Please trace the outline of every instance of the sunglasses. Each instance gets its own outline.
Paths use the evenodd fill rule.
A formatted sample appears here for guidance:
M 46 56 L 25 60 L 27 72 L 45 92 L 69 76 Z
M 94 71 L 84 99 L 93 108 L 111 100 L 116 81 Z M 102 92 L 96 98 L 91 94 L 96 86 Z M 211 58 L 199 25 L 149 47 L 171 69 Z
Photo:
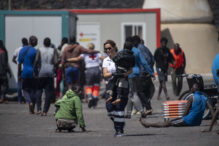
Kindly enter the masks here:
M 110 46 L 109 48 L 105 48 L 105 50 L 111 50 L 112 48 Z

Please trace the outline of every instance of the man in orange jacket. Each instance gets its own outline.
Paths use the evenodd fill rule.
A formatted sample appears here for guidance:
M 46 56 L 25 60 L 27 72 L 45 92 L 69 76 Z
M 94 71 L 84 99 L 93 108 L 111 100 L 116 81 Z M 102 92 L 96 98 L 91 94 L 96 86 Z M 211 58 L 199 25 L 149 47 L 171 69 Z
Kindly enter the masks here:
M 183 80 L 184 79 L 180 76 L 179 75 L 183 74 L 185 69 L 186 64 L 186 60 L 185 55 L 183 50 L 177 42 L 174 46 L 174 48 L 169 51 L 172 53 L 174 60 L 174 64 L 171 64 L 172 71 L 171 74 L 172 80 L 172 84 L 173 90 L 175 95 L 177 96 L 179 95 L 182 88 Z

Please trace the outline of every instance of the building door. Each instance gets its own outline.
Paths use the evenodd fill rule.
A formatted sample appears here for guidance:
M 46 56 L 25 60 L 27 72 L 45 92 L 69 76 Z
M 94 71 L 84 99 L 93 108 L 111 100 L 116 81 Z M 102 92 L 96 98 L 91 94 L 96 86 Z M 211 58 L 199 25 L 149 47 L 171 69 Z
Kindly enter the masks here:
M 126 38 L 132 36 L 137 35 L 142 39 L 143 39 L 146 44 L 145 36 L 146 32 L 145 34 L 145 23 L 122 23 L 122 42 L 121 46 L 122 44 L 122 48 Z

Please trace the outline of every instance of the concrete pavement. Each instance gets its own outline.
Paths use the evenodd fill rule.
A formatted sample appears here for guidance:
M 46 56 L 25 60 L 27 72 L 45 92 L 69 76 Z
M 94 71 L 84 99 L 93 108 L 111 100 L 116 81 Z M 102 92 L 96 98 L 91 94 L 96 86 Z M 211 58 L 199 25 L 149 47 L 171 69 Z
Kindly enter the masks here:
M 38 115 L 30 115 L 28 112 L 28 104 L 18 104 L 15 102 L 9 102 L 9 104 L 0 104 L 0 145 L 3 146 L 48 146 L 66 146 L 70 145 L 91 146 L 112 146 L 116 145 L 121 146 L 141 146 L 145 145 L 150 146 L 183 146 L 187 145 L 209 146 L 217 146 L 219 143 L 219 135 L 214 134 L 216 130 L 219 130 L 218 126 L 214 126 L 213 132 L 207 133 L 202 133 L 199 131 L 206 128 L 210 125 L 210 120 L 204 120 L 201 126 L 197 127 L 183 127 L 175 128 L 177 127 L 161 128 L 145 128 L 141 126 L 138 120 L 141 115 L 134 115 L 131 119 L 127 119 L 126 122 L 125 132 L 126 136 L 119 138 L 114 138 L 113 122 L 107 117 L 107 113 L 105 109 L 104 100 L 100 100 L 98 107 L 95 109 L 88 109 L 87 104 L 83 103 L 84 116 L 88 132 L 82 133 L 78 126 L 73 133 L 63 132 L 65 133 L 55 133 L 56 126 L 53 114 L 55 108 L 52 104 L 47 117 L 43 117 Z M 144 120 L 154 122 L 163 121 L 162 112 L 162 107 L 161 103 L 165 101 L 163 96 L 162 100 L 158 101 L 156 99 L 157 91 L 152 101 L 153 113 Z M 172 99 L 178 99 L 172 95 L 172 88 L 169 82 L 168 85 L 168 91 Z M 187 88 L 185 84 L 183 90 Z M 158 86 L 156 81 L 156 90 Z

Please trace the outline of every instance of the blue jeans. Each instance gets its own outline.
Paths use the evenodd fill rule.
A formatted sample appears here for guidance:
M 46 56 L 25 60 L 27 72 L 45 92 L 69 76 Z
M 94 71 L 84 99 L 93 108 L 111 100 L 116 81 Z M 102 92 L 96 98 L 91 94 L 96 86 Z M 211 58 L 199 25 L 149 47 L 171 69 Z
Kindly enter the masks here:
M 69 66 L 70 67 L 68 67 L 65 69 L 66 81 L 68 84 L 73 83 L 77 83 L 79 81 L 80 77 L 80 70 L 77 68 Z

